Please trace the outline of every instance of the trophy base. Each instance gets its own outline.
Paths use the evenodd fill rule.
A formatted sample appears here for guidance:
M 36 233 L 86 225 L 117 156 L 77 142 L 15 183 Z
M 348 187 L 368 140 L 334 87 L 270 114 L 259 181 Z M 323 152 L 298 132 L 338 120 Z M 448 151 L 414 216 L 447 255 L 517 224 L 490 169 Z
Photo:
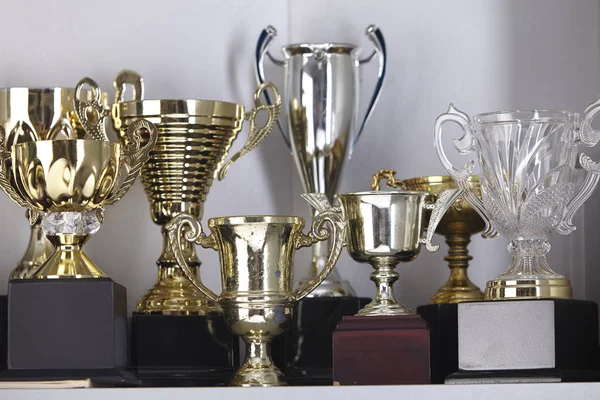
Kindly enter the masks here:
M 355 297 L 356 295 L 349 282 L 345 280 L 332 280 L 326 279 L 309 294 L 306 298 L 319 298 L 342 297 Z M 309 285 L 316 277 L 308 277 L 299 281 L 296 287 L 299 290 Z
M 40 370 L 12 370 L 8 369 L 0 373 L 0 390 L 3 386 L 3 382 L 36 382 L 86 380 L 89 379 L 92 387 L 136 386 L 139 386 L 139 382 L 132 373 L 118 369 L 55 369 L 50 370 L 46 369 Z
M 514 377 L 520 379 L 528 376 L 532 371 L 532 377 L 537 377 L 537 370 L 569 371 L 570 380 L 588 379 L 583 375 L 597 373 L 600 369 L 600 355 L 598 327 L 598 306 L 595 302 L 578 300 L 550 299 L 530 300 L 468 302 L 458 304 L 457 311 L 458 349 L 458 372 L 468 373 L 471 378 L 478 377 L 486 379 L 498 371 L 502 371 L 504 378 Z M 587 372 L 578 378 L 581 371 Z
M 450 280 L 435 293 L 431 298 L 430 303 L 433 304 L 453 304 L 468 301 L 479 301 L 484 299 L 484 293 L 477 286 L 467 279 L 467 281 L 454 281 Z
M 392 317 L 364 317 L 352 316 L 343 318 L 333 335 L 333 379 L 335 385 L 389 385 L 412 384 L 430 384 L 430 334 L 425 321 L 420 316 L 412 314 Z
M 7 352 L 7 320 L 8 316 L 7 301 L 7 295 L 0 295 L 0 372 L 6 368 Z
M 239 362 L 239 339 L 231 334 L 222 315 L 194 316 L 162 315 L 147 315 L 133 313 L 131 320 L 131 351 L 130 364 L 143 386 L 222 386 L 229 382 Z
M 177 275 L 170 278 L 165 278 L 159 279 L 158 282 L 141 297 L 137 304 L 135 314 L 158 315 L 177 315 L 200 316 L 215 314 L 223 314 L 219 305 L 209 299 L 194 288 L 186 277 Z
M 429 304 L 417 308 L 417 312 L 426 322 L 430 329 L 431 341 L 431 383 L 436 384 L 443 384 L 447 376 L 458 371 L 458 333 L 457 316 L 458 304 Z
M 505 279 L 499 278 L 486 283 L 485 300 L 491 300 L 540 299 L 549 298 L 572 299 L 572 288 L 569 280 L 565 279 Z
M 359 310 L 371 300 L 370 298 L 352 297 L 321 297 L 317 298 L 306 298 L 298 302 L 293 310 L 293 318 L 289 328 L 285 333 L 274 338 L 272 342 L 272 357 L 275 363 L 285 374 L 290 385 L 299 386 L 309 386 L 332 385 L 333 380 L 332 369 L 332 358 L 333 354 L 332 341 L 332 335 L 342 317 L 356 314 Z
M 57 380 L 87 378 L 105 383 L 123 384 L 134 381 L 133 376 L 127 373 L 127 305 L 126 288 L 107 278 L 83 279 L 65 279 L 56 280 L 28 279 L 10 281 L 8 287 L 8 332 L 7 370 L 2 373 L 3 380 Z

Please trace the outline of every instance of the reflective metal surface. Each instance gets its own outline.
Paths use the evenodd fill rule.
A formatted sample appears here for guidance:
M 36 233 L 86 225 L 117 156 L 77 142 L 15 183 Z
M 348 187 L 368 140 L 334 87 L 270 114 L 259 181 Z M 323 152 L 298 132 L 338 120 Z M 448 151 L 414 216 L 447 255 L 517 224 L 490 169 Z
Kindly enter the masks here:
M 291 318 L 291 310 L 296 302 L 307 295 L 326 279 L 342 251 L 346 225 L 336 212 L 326 211 L 316 216 L 309 234 L 302 233 L 304 222 L 302 218 L 279 216 L 250 216 L 211 218 L 208 223 L 211 231 L 209 236 L 205 235 L 196 217 L 188 214 L 179 214 L 165 226 L 178 263 L 191 282 L 208 297 L 221 305 L 227 322 L 234 334 L 241 336 L 246 343 L 246 359 L 231 381 L 232 386 L 276 386 L 285 384 L 285 377 L 273 363 L 270 356 L 270 343 L 273 337 L 282 333 L 286 328 Z M 325 267 L 314 281 L 300 291 L 292 290 L 293 264 L 295 249 L 308 246 L 327 239 L 330 231 L 332 239 L 332 247 Z M 206 288 L 187 264 L 186 256 L 181 249 L 186 241 L 194 242 L 206 248 L 211 248 L 219 252 L 221 266 L 222 292 L 219 297 Z M 330 229 L 325 229 L 325 222 Z
M 265 79 L 263 62 L 265 54 L 276 64 L 285 68 L 285 86 L 284 104 L 287 115 L 287 123 L 279 125 L 285 140 L 289 145 L 306 192 L 325 193 L 331 201 L 338 185 L 343 165 L 371 115 L 380 93 L 385 74 L 386 56 L 385 42 L 379 29 L 369 26 L 366 33 L 375 46 L 375 50 L 367 59 L 358 59 L 359 49 L 352 44 L 298 44 L 285 46 L 281 49 L 286 61 L 276 60 L 268 51 L 269 46 L 276 34 L 275 28 L 269 27 L 260 34 L 256 49 L 256 68 L 257 80 L 262 83 Z M 358 115 L 359 65 L 372 59 L 377 53 L 380 64 L 378 82 L 362 123 L 357 125 Z M 335 269 L 326 282 L 314 291 L 310 296 L 346 296 L 355 294 L 348 282 L 342 280 Z M 300 287 L 311 281 L 325 265 L 328 248 L 327 243 L 313 247 L 313 257 L 309 275 L 298 283 Z M 282 125 L 287 125 L 287 134 Z
M 73 103 L 75 92 L 73 88 L 24 88 L 8 88 L 0 89 L 0 126 L 6 133 L 6 146 L 8 151 L 13 144 L 29 141 L 65 138 L 82 138 L 85 134 L 74 110 Z M 53 252 L 54 248 L 43 233 L 39 223 L 32 225 L 29 243 L 24 255 L 10 275 L 9 279 L 21 279 L 31 277 Z M 11 165 L 6 165 L 10 181 L 12 178 Z M 92 95 L 91 91 L 87 91 L 82 94 L 88 97 Z M 106 105 L 107 98 L 103 96 L 103 100 Z
M 272 129 L 278 116 L 281 103 L 277 89 L 270 83 L 265 83 L 258 88 L 254 96 L 255 107 L 246 113 L 242 104 L 204 100 L 143 100 L 143 82 L 140 76 L 132 71 L 121 71 L 115 79 L 116 99 L 113 109 L 113 124 L 116 130 L 125 133 L 132 122 L 141 117 L 153 123 L 158 131 L 157 143 L 142 171 L 141 177 L 150 205 L 151 214 L 154 222 L 162 227 L 178 213 L 187 213 L 201 219 L 203 214 L 203 205 L 215 177 L 222 179 L 231 163 L 258 145 Z M 221 312 L 219 306 L 194 288 L 179 267 L 168 245 L 168 238 L 163 228 L 163 248 L 158 262 L 158 280 L 137 303 L 136 312 L 150 314 L 202 315 Z M 248 120 L 250 124 L 249 136 L 243 148 L 225 163 L 228 152 L 242 127 L 244 120 Z M 199 261 L 193 245 L 186 243 L 182 249 L 190 266 L 198 276 Z M 260 103 L 260 95 L 270 88 L 276 104 L 269 106 Z M 266 111 L 269 120 L 263 127 L 257 126 L 255 119 L 259 111 Z M 133 87 L 133 101 L 122 101 L 127 86 Z
M 371 280 L 376 284 L 376 295 L 372 302 L 363 308 L 357 315 L 362 316 L 390 316 L 412 314 L 411 310 L 396 300 L 393 289 L 393 284 L 398 278 L 398 273 L 394 271 L 399 262 L 409 262 L 415 259 L 420 252 L 421 244 L 425 244 L 429 251 L 436 251 L 439 246 L 431 244 L 431 239 L 438 224 L 445 212 L 461 194 L 462 190 L 447 190 L 441 193 L 435 205 L 427 201 L 428 193 L 412 191 L 379 191 L 339 194 L 335 196 L 341 207 L 332 208 L 325 195 L 312 193 L 302 195 L 318 210 L 330 210 L 340 213 L 347 224 L 346 244 L 348 252 L 353 259 L 361 263 L 370 263 L 375 270 L 371 275 Z M 425 210 L 431 210 L 431 216 L 427 230 L 424 229 Z
M 156 130 L 148 121 L 139 120 L 130 126 L 127 145 L 99 140 L 78 139 L 29 141 L 13 145 L 10 152 L 6 151 L 4 131 L 0 129 L 0 185 L 10 198 L 21 206 L 29 209 L 30 223 L 37 223 L 40 213 L 44 213 L 44 221 L 53 231 L 46 236 L 57 246 L 55 252 L 32 277 L 39 278 L 91 278 L 105 276 L 80 249 L 94 231 L 94 223 L 102 221 L 105 206 L 117 202 L 132 185 L 156 140 Z M 96 102 L 87 106 L 97 107 L 77 115 L 85 126 L 103 124 L 101 120 L 88 121 L 86 116 L 101 115 L 105 108 Z M 94 212 L 97 218 L 88 224 L 85 220 L 75 227 L 71 218 L 73 214 Z M 90 85 L 94 91 L 100 92 L 93 81 L 84 78 L 77 87 L 76 93 L 82 93 L 82 85 Z M 141 132 L 148 133 L 147 144 L 140 146 Z M 6 168 L 7 162 L 11 162 L 13 175 L 10 180 Z M 88 101 L 75 98 L 75 106 Z M 121 176 L 123 168 L 128 170 L 127 175 Z
M 460 198 L 447 210 L 436 229 L 436 233 L 443 235 L 449 247 L 448 254 L 444 259 L 450 268 L 450 276 L 448 280 L 432 297 L 430 303 L 435 304 L 457 303 L 465 301 L 482 300 L 484 296 L 482 291 L 470 280 L 467 274 L 467 269 L 472 258 L 469 254 L 467 247 L 470 241 L 470 236 L 484 230 L 485 224 L 479 215 L 464 199 Z M 372 185 L 372 190 L 379 190 L 380 180 L 385 179 L 387 186 L 407 190 L 428 192 L 435 201 L 440 193 L 445 190 L 457 188 L 456 182 L 449 176 L 427 176 L 401 180 L 395 179 L 395 170 L 382 170 L 373 176 Z M 471 176 L 467 181 L 480 198 L 481 192 L 478 176 Z

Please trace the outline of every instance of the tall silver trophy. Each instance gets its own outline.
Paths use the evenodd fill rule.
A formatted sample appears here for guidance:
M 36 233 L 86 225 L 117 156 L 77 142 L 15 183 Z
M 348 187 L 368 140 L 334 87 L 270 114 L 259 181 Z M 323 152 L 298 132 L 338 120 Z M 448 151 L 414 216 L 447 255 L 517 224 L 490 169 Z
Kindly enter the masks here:
M 257 79 L 260 84 L 265 81 L 264 64 L 265 55 L 277 66 L 283 67 L 285 72 L 285 91 L 283 103 L 287 121 L 287 131 L 279 119 L 278 126 L 294 158 L 306 193 L 325 193 L 331 202 L 337 189 L 344 161 L 348 158 L 372 114 L 380 94 L 386 71 L 386 48 L 383 36 L 379 29 L 372 25 L 365 32 L 374 45 L 374 50 L 367 58 L 359 58 L 360 49 L 356 45 L 327 43 L 319 44 L 294 44 L 281 47 L 285 60 L 278 60 L 267 50 L 278 32 L 270 26 L 263 30 L 258 40 L 255 54 L 256 58 L 255 69 Z M 376 55 L 379 61 L 378 79 L 362 123 L 358 124 L 359 94 L 359 67 L 371 61 Z M 323 283 L 312 292 L 311 297 L 356 296 L 348 281 L 342 280 L 335 268 Z M 326 241 L 313 246 L 313 256 L 309 275 L 299 282 L 300 287 L 313 281 L 326 264 L 330 244 Z

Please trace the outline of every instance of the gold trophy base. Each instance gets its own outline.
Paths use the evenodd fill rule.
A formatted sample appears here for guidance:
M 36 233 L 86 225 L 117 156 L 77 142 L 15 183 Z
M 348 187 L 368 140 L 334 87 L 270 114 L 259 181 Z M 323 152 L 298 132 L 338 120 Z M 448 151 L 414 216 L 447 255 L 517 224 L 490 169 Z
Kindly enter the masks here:
M 64 235 L 47 235 L 49 241 L 56 246 L 56 250 L 52 255 L 31 278 L 42 279 L 60 279 L 69 278 L 73 279 L 100 278 L 106 278 L 107 276 L 104 272 L 100 270 L 82 250 L 82 246 L 87 242 L 90 236 L 83 234 Z
M 466 269 L 458 269 L 458 272 L 463 272 L 464 277 L 460 279 L 454 276 L 456 274 L 451 274 L 451 278 L 440 288 L 437 291 L 431 298 L 430 303 L 433 304 L 447 304 L 460 303 L 466 301 L 476 301 L 484 299 L 484 294 L 480 289 L 480 288 L 471 282 L 466 275 Z
M 159 267 L 159 274 L 158 279 L 154 286 L 143 295 L 138 302 L 135 312 L 139 314 L 174 315 L 202 315 L 221 314 L 222 310 L 218 303 L 212 301 L 197 290 L 183 274 L 179 267 Z
M 487 282 L 485 293 L 485 300 L 506 300 L 529 299 L 553 298 L 572 299 L 572 288 L 569 280 L 565 279 L 510 279 L 512 280 L 498 278 Z
M 230 386 L 245 387 L 259 387 L 286 386 L 287 382 L 284 374 L 274 365 L 270 355 L 270 342 L 271 338 L 250 338 L 244 337 L 247 349 L 247 354 L 244 362 L 235 373 L 230 383 Z

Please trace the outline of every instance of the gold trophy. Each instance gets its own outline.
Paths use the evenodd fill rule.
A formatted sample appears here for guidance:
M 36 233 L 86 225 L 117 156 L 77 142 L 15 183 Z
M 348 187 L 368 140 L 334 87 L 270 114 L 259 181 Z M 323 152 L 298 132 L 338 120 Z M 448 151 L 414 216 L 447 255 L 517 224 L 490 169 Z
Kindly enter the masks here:
M 103 125 L 107 110 L 101 103 L 102 95 L 96 83 L 88 78 L 83 78 L 74 91 L 73 109 L 90 139 L 65 139 L 73 136 L 71 123 L 60 124 L 61 132 L 55 131 L 51 138 L 66 138 L 61 140 L 27 140 L 21 143 L 13 142 L 9 152 L 6 147 L 11 137 L 4 130 L 0 131 L 0 156 L 3 161 L 0 165 L 0 186 L 15 203 L 29 210 L 30 224 L 35 224 L 42 215 L 41 225 L 51 243 L 57 248 L 54 252 L 31 277 L 38 278 L 97 278 L 106 276 L 83 252 L 82 247 L 99 228 L 103 220 L 105 206 L 116 203 L 131 187 L 156 140 L 156 130 L 149 121 L 138 120 L 131 124 L 127 130 L 128 146 L 108 141 Z M 86 100 L 81 98 L 85 84 L 91 86 L 92 100 Z M 144 146 L 139 145 L 142 132 L 149 139 Z M 124 167 L 129 172 L 119 185 Z
M 431 297 L 430 304 L 437 304 L 459 303 L 464 301 L 483 300 L 484 296 L 482 291 L 468 278 L 467 271 L 469 262 L 473 257 L 469 255 L 467 247 L 471 236 L 482 231 L 485 227 L 485 223 L 476 211 L 461 197 L 447 210 L 436 229 L 436 233 L 443 235 L 449 247 L 448 254 L 444 259 L 450 268 L 450 276 L 447 282 Z M 373 176 L 372 185 L 372 190 L 380 190 L 380 180 L 385 179 L 387 186 L 404 190 L 428 192 L 435 200 L 443 190 L 458 189 L 455 181 L 449 176 L 427 176 L 401 180 L 395 178 L 396 170 L 381 170 Z M 480 197 L 481 193 L 478 176 L 471 176 L 468 180 L 469 185 Z
M 86 135 L 76 115 L 73 103 L 75 96 L 75 88 L 12 88 L 0 89 L 0 127 L 5 131 L 5 149 L 9 150 L 14 144 L 32 141 L 61 139 L 79 139 Z M 24 255 L 10 275 L 9 279 L 19 279 L 31 277 L 55 250 L 46 237 L 40 225 L 41 221 L 39 218 L 31 227 L 29 243 Z M 11 166 L 6 164 L 6 169 L 11 186 L 15 187 L 11 173 Z M 82 90 L 81 94 L 86 100 L 91 100 L 92 92 L 87 90 Z M 106 104 L 107 97 L 102 96 L 102 103 Z
M 337 261 L 343 246 L 346 225 L 335 212 L 327 211 L 316 215 L 309 235 L 302 232 L 304 222 L 302 218 L 282 216 L 248 216 L 211 218 L 208 222 L 211 232 L 209 236 L 204 235 L 200 222 L 191 214 L 179 214 L 165 226 L 176 259 L 185 274 L 198 290 L 221 305 L 227 322 L 233 333 L 242 337 L 246 344 L 246 355 L 245 360 L 232 379 L 231 386 L 272 386 L 285 385 L 285 379 L 281 371 L 273 364 L 270 354 L 270 343 L 273 337 L 282 333 L 291 320 L 291 312 L 295 303 L 306 296 L 325 280 Z M 332 238 L 332 246 L 325 267 L 309 285 L 297 291 L 292 290 L 294 249 L 311 246 L 330 238 L 324 226 L 325 221 L 330 223 Z M 222 294 L 218 296 L 204 286 L 188 263 L 185 250 L 190 242 L 218 251 L 220 256 L 222 284 Z
M 143 100 L 143 79 L 135 72 L 126 70 L 119 73 L 114 82 L 116 95 L 112 113 L 114 128 L 123 135 L 137 118 L 143 118 L 153 123 L 158 129 L 157 145 L 150 155 L 150 159 L 143 167 L 141 177 L 150 205 L 153 221 L 162 227 L 179 213 L 190 213 L 201 220 L 203 213 L 203 205 L 214 178 L 223 179 L 230 164 L 256 147 L 272 129 L 278 117 L 281 104 L 280 97 L 274 85 L 268 82 L 260 86 L 254 94 L 255 107 L 246 113 L 242 104 L 203 100 Z M 169 248 L 166 233 L 163 228 L 163 248 L 158 262 L 158 278 L 154 286 L 144 294 L 137 304 L 136 314 L 203 315 L 221 312 L 217 305 L 197 291 L 183 274 Z M 242 127 L 244 120 L 250 121 L 250 132 L 244 147 L 226 163 L 225 159 L 232 144 Z M 191 269 L 197 276 L 200 263 L 196 256 L 194 247 L 189 243 L 183 250 Z M 261 105 L 259 96 L 269 88 L 274 92 L 275 105 Z M 262 128 L 256 124 L 256 116 L 260 111 L 266 111 L 269 120 Z M 124 101 L 123 95 L 128 84 L 133 87 L 133 101 Z

